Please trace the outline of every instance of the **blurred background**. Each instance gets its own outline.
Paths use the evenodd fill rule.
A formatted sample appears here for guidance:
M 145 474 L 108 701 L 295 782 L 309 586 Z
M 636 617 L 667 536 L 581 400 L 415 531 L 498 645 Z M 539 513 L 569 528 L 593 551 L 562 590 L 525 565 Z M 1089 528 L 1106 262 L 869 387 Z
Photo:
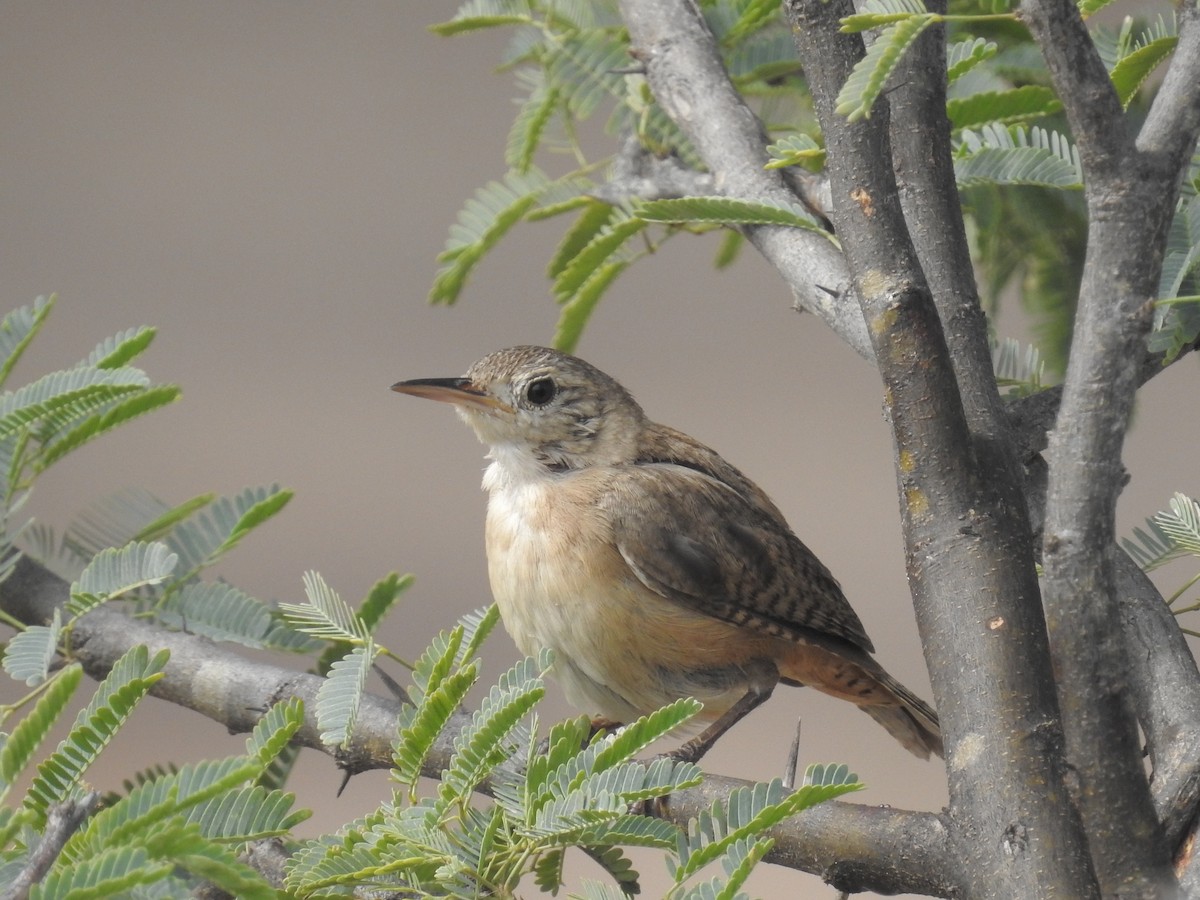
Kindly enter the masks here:
M 145 486 L 169 502 L 276 481 L 298 492 L 289 508 L 227 558 L 219 573 L 258 598 L 298 601 L 305 569 L 315 569 L 353 603 L 392 569 L 418 576 L 381 640 L 412 658 L 435 631 L 489 601 L 483 546 L 482 448 L 448 408 L 393 394 L 388 387 L 401 378 L 460 375 L 474 359 L 505 345 L 549 342 L 558 315 L 543 272 L 562 222 L 520 226 L 478 270 L 457 308 L 432 308 L 424 302 L 448 227 L 476 187 L 500 175 L 514 92 L 507 76 L 494 74 L 504 35 L 433 36 L 425 28 L 452 16 L 458 3 L 133 0 L 97 3 L 51 1 L 0 5 L 0 280 L 4 311 L 56 291 L 60 303 L 17 373 L 21 382 L 84 357 L 98 340 L 132 325 L 156 325 L 160 335 L 141 363 L 155 380 L 182 384 L 183 400 L 68 458 L 40 483 L 30 509 L 60 529 L 84 506 L 127 485 Z M 905 580 L 890 440 L 875 373 L 811 317 L 795 313 L 783 282 L 751 252 L 721 274 L 709 265 L 717 238 L 678 239 L 622 276 L 586 330 L 579 352 L 628 386 L 653 418 L 690 432 L 748 473 L 775 499 L 801 537 L 838 576 L 890 671 L 920 694 L 930 695 Z M 813 692 L 782 690 L 716 746 L 705 768 L 755 780 L 780 775 L 798 716 L 804 720 L 801 762 L 846 762 L 867 783 L 861 802 L 935 810 L 946 802 L 941 764 L 913 759 L 861 712 Z M 1196 418 L 1178 414 L 1182 397 L 1195 397 L 1196 363 L 1187 359 L 1145 390 L 1126 452 L 1133 480 L 1122 501 L 1123 529 L 1142 522 L 1178 490 L 1197 495 Z M 93 783 L 108 789 L 152 762 L 183 762 L 237 751 L 244 741 L 194 714 L 154 700 L 92 771 Z M 326 756 L 306 752 L 292 787 L 316 814 L 301 830 L 316 835 L 368 810 L 390 791 L 384 772 L 359 776 L 336 798 L 340 774 Z M 759 892 L 830 893 L 812 877 L 773 869 L 758 877 Z M 517 655 L 505 635 L 497 635 L 484 652 L 494 675 Z M 1007 310 L 998 323 L 1000 334 L 1022 336 L 1021 322 Z M 552 688 L 545 717 L 571 712 Z

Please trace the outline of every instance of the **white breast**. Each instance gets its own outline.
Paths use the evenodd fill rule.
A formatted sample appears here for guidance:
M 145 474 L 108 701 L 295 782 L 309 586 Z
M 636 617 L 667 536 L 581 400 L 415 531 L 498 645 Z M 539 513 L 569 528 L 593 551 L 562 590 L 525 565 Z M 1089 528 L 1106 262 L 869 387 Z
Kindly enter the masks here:
M 484 486 L 489 493 L 486 536 L 490 583 L 507 629 L 522 653 L 532 655 L 546 647 L 555 652 L 555 674 L 570 702 L 581 709 L 626 722 L 643 711 L 618 693 L 611 671 L 613 636 L 605 621 L 636 598 L 622 597 L 620 581 L 629 576 L 612 546 L 611 534 L 601 513 L 581 498 L 588 496 L 593 473 L 585 470 L 557 474 L 493 450 L 493 462 L 485 473 Z

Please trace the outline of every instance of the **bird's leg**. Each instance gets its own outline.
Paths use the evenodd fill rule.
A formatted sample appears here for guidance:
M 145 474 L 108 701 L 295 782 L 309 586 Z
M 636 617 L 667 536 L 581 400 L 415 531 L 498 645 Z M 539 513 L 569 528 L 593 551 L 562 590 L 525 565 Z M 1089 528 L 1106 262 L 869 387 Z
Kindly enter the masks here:
M 770 697 L 779 678 L 778 671 L 772 663 L 765 662 L 749 670 L 751 676 L 746 693 L 703 731 L 677 749 L 665 755 L 681 761 L 697 763 L 729 729 Z
M 664 753 L 659 756 L 683 762 L 697 763 L 722 735 L 741 719 L 768 699 L 779 679 L 778 669 L 770 661 L 754 661 L 746 669 L 749 679 L 746 693 L 702 732 L 675 750 Z M 669 794 L 632 804 L 630 810 L 632 814 L 648 815 L 657 818 L 666 818 L 669 814 Z
M 770 665 L 770 678 L 752 679 L 745 694 L 702 732 L 675 750 L 660 755 L 682 762 L 696 763 L 707 753 L 719 738 L 741 719 L 768 699 L 771 695 L 779 677 L 775 668 Z M 631 808 L 632 813 L 652 816 L 656 818 L 666 818 L 669 814 L 669 795 L 665 795 L 635 804 Z M 768 672 L 764 669 L 761 674 L 765 676 Z

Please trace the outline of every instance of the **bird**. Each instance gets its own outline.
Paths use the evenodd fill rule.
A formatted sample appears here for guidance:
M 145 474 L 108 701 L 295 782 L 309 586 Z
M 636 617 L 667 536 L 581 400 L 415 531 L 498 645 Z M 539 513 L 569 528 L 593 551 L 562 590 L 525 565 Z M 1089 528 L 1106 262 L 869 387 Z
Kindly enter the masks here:
M 451 404 L 489 450 L 483 485 L 488 495 L 485 540 L 490 585 L 506 629 L 523 654 L 553 650 L 552 673 L 572 705 L 592 715 L 595 726 L 628 723 L 681 698 L 692 697 L 704 704 L 696 719 L 705 728 L 670 755 L 695 763 L 739 720 L 770 697 L 777 684 L 806 686 L 858 705 L 918 758 L 944 755 L 937 713 L 873 659 L 874 646 L 834 576 L 794 533 L 767 494 L 715 451 L 685 433 L 652 421 L 620 382 L 578 357 L 543 346 L 517 346 L 491 353 L 471 365 L 463 376 L 400 380 L 393 391 Z

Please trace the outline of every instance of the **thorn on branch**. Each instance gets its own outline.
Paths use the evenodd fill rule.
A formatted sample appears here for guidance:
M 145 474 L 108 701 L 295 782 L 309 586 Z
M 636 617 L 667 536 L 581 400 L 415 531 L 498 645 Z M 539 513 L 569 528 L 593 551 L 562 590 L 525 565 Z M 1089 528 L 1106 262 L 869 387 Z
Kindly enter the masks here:
M 384 669 L 377 665 L 372 665 L 372 668 L 387 688 L 389 692 L 396 700 L 405 705 L 411 706 L 414 705 L 412 700 L 405 688 L 387 673 Z
M 785 767 L 783 778 L 783 786 L 788 790 L 793 790 L 795 786 L 801 735 L 802 719 L 798 719 Z

